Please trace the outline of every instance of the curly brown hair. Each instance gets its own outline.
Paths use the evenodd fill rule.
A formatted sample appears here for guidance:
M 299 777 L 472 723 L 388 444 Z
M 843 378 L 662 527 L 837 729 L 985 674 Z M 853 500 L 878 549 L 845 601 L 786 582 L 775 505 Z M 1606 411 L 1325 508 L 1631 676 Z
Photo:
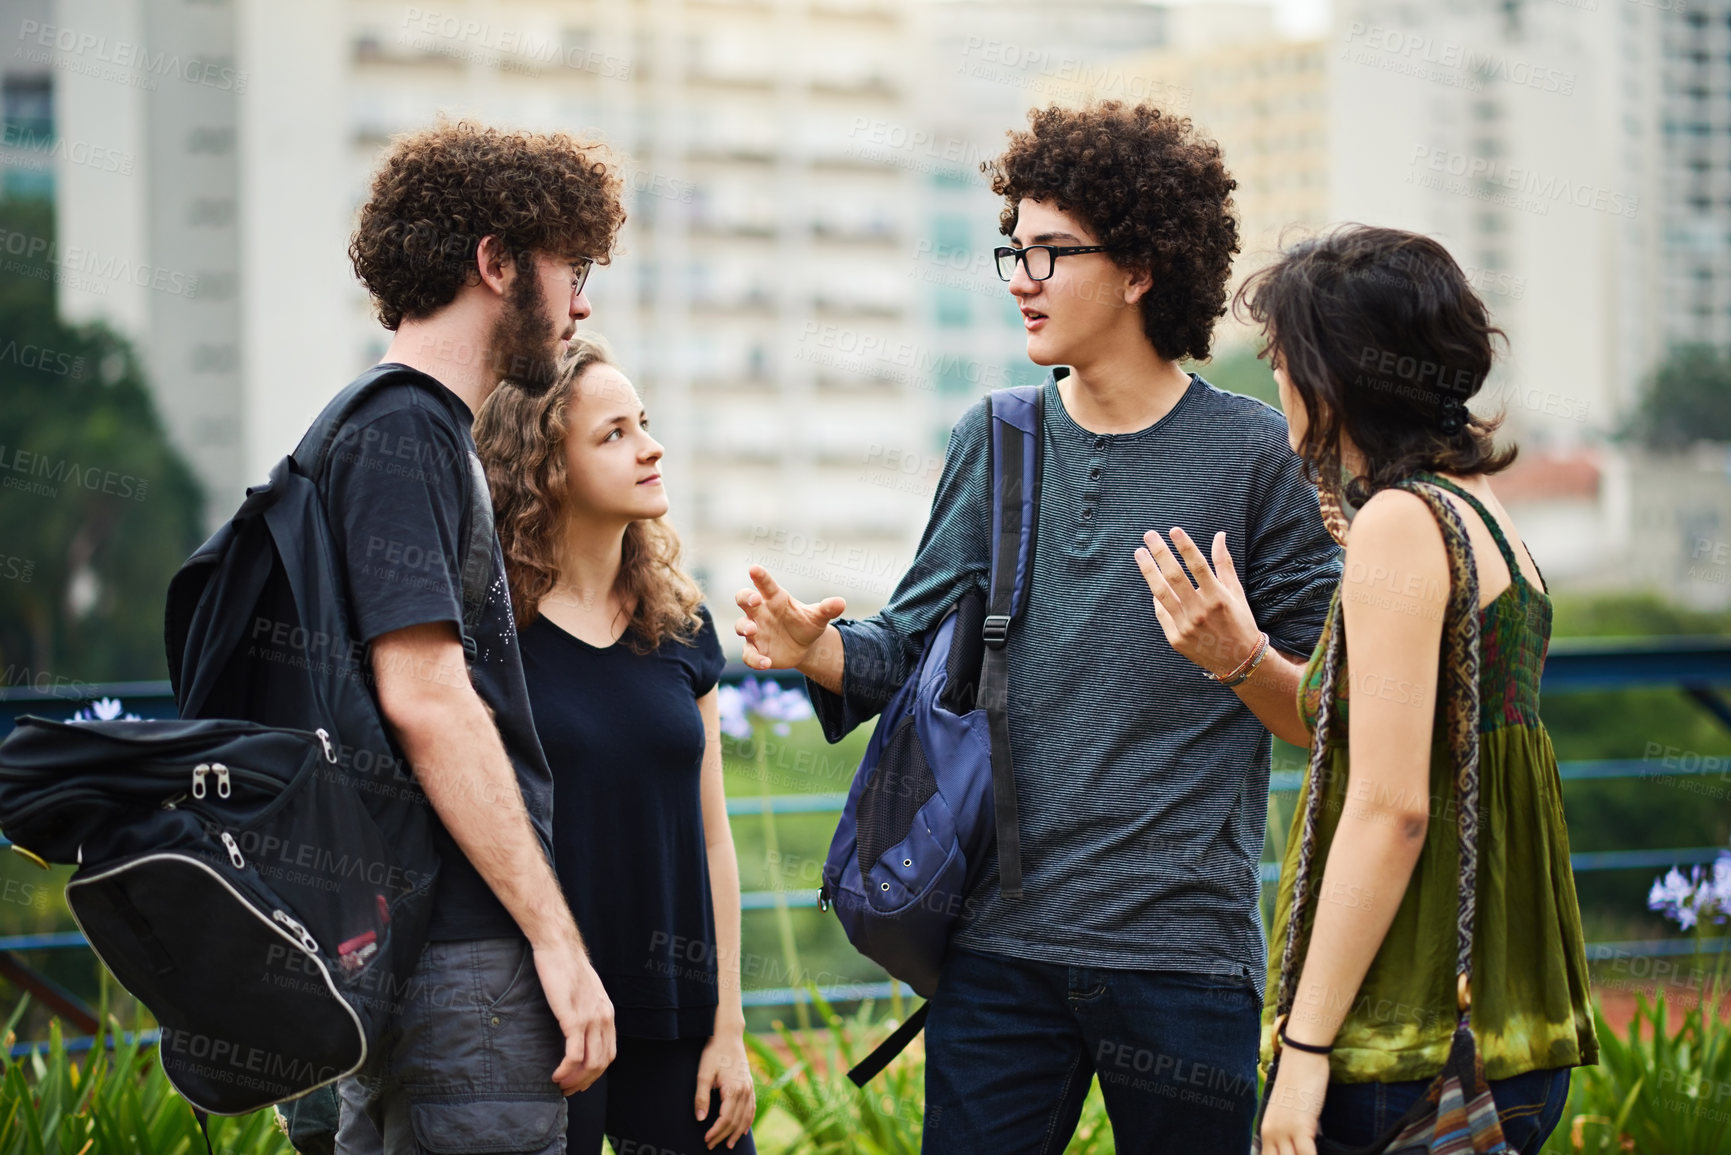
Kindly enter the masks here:
M 1472 414 L 1464 404 L 1481 391 L 1492 369 L 1497 340 L 1507 341 L 1451 253 L 1433 238 L 1404 230 L 1351 223 L 1292 245 L 1274 262 L 1245 281 L 1234 300 L 1234 310 L 1261 325 L 1267 343 L 1262 354 L 1283 371 L 1307 413 L 1308 424 L 1299 452 L 1309 476 L 1322 490 L 1360 506 L 1373 494 L 1423 470 L 1468 475 L 1497 473 L 1515 460 L 1517 450 L 1494 443 L 1502 417 Z M 1365 457 L 1364 472 L 1341 488 L 1340 440 L 1343 431 Z
M 578 333 L 561 359 L 559 376 L 552 388 L 537 396 L 507 378 L 481 406 L 474 425 L 474 439 L 487 473 L 513 608 L 519 627 L 526 627 L 536 618 L 541 600 L 556 586 L 566 521 L 562 512 L 568 492 L 565 445 L 568 411 L 583 373 L 597 364 L 616 365 L 608 345 L 594 333 Z M 631 521 L 624 534 L 621 565 L 615 588 L 634 609 L 622 642 L 637 654 L 653 653 L 667 637 L 691 646 L 703 621 L 696 611 L 703 598 L 697 584 L 680 568 L 680 540 L 667 518 Z
M 1215 321 L 1225 313 L 1231 260 L 1240 247 L 1231 194 L 1238 184 L 1224 168 L 1218 144 L 1195 137 L 1189 119 L 1170 116 L 1152 105 L 1105 101 L 1078 108 L 1049 107 L 1029 110 L 1030 129 L 1010 131 L 1010 146 L 1002 155 L 981 165 L 994 192 L 1006 198 L 1000 219 L 1001 232 L 1008 237 L 1016 228 L 1018 203 L 1025 198 L 1050 203 L 1084 222 L 1120 268 L 1151 271 L 1154 283 L 1140 301 L 1144 331 L 1159 355 L 1168 360 L 1208 358 Z
M 578 141 L 563 133 L 510 132 L 465 121 L 440 121 L 435 127 L 397 138 L 379 166 L 348 250 L 352 266 L 373 297 L 381 323 L 394 332 L 404 319 L 424 318 L 451 302 L 462 286 L 478 282 L 474 253 L 484 236 L 496 236 L 525 272 L 533 252 L 608 262 L 615 238 L 627 215 L 620 198 L 622 182 L 603 145 Z

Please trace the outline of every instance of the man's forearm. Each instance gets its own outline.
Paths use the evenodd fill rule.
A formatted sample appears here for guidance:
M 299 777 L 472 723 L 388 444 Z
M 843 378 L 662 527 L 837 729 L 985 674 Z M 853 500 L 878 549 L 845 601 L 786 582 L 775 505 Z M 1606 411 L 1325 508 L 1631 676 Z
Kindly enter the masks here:
M 844 644 L 840 631 L 833 623 L 825 627 L 824 631 L 797 669 L 825 689 L 839 695 L 843 693 L 845 662 Z
M 513 767 L 481 699 L 465 686 L 440 700 L 429 701 L 409 717 L 392 723 L 416 776 L 444 827 L 533 945 L 542 946 L 566 940 L 582 944 L 561 889 L 532 826 Z

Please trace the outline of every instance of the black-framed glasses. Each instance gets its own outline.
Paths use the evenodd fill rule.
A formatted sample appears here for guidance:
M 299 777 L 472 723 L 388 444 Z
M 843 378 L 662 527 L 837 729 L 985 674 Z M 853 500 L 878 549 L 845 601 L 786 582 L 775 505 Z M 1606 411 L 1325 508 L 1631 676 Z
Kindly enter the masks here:
M 1031 280 L 1042 281 L 1052 276 L 1057 256 L 1093 253 L 1106 251 L 1105 246 L 1068 246 L 1032 245 L 1024 248 L 998 247 L 994 249 L 997 270 L 1001 280 L 1008 281 L 1013 278 L 1017 261 L 1022 262 Z
M 594 265 L 594 259 L 586 257 L 581 257 L 570 260 L 573 277 L 572 295 L 576 296 L 582 292 L 588 276 Z

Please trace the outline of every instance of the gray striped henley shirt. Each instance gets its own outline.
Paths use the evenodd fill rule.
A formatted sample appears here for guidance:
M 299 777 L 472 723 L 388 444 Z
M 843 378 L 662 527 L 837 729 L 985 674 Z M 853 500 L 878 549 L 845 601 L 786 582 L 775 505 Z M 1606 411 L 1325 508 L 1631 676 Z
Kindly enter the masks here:
M 1167 643 L 1133 554 L 1146 530 L 1181 526 L 1206 551 L 1222 529 L 1258 623 L 1281 651 L 1307 656 L 1313 648 L 1340 572 L 1339 552 L 1322 525 L 1315 488 L 1304 479 L 1280 413 L 1259 401 L 1217 389 L 1196 375 L 1174 409 L 1145 430 L 1116 434 L 1092 434 L 1069 417 L 1050 374 L 1044 387 L 1043 461 L 1032 590 L 1008 640 L 1011 741 L 1020 812 L 1026 895 L 1018 902 L 1000 897 L 995 859 L 988 863 L 953 942 L 965 947 L 1054 963 L 1237 976 L 1262 992 L 1266 952 L 1258 902 L 1270 758 L 1270 735 L 1232 691 L 1212 682 Z M 843 696 L 807 682 L 826 737 L 833 742 L 879 712 L 913 669 L 924 638 L 970 585 L 985 593 L 989 581 L 987 419 L 982 398 L 953 427 L 929 520 L 913 563 L 882 611 L 864 620 L 837 619 L 845 648 Z

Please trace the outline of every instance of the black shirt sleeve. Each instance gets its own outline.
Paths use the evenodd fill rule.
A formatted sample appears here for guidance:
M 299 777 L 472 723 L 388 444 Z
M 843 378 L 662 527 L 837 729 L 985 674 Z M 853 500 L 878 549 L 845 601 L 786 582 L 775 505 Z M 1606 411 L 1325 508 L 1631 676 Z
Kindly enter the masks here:
M 721 648 L 716 628 L 707 605 L 699 605 L 698 612 L 704 622 L 695 640 L 695 647 L 692 659 L 694 697 L 702 697 L 717 685 L 725 663 L 725 656 Z
M 460 504 L 467 487 L 465 452 L 449 428 L 427 409 L 409 404 L 347 428 L 330 452 L 324 489 L 330 521 L 346 571 L 350 597 L 361 639 L 367 643 L 391 631 L 431 622 L 462 623 L 459 545 L 463 509 Z

